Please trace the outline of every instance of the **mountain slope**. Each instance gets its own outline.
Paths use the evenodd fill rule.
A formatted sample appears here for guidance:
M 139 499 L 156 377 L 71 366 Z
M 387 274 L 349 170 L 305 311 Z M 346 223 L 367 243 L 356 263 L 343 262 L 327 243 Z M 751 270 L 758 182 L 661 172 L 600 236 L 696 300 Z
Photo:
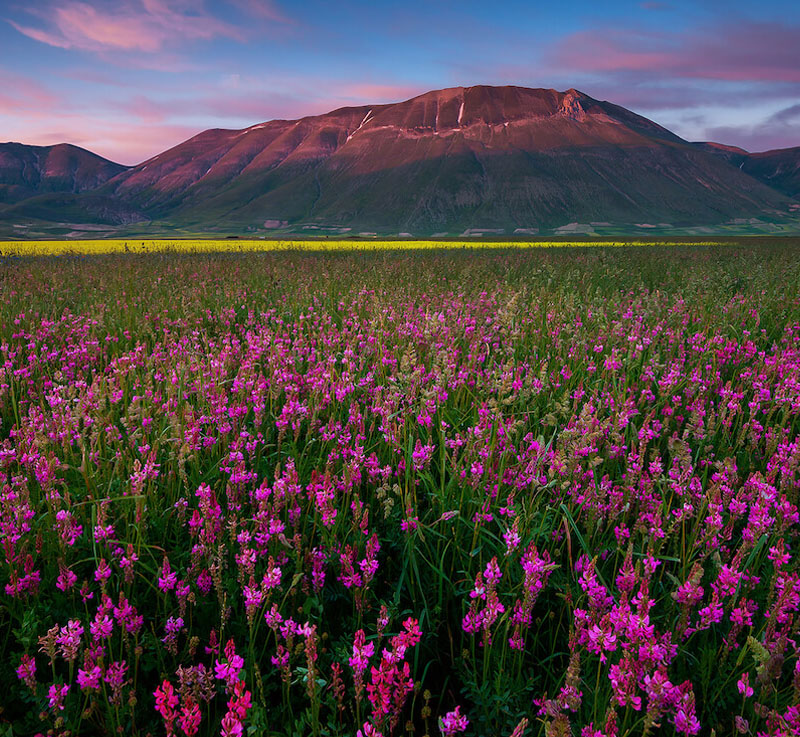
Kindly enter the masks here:
M 750 154 L 746 157 L 742 170 L 786 195 L 800 200 L 800 147 L 780 149 L 760 153 Z
M 692 145 L 699 149 L 719 156 L 738 167 L 749 155 L 749 152 L 739 147 L 713 142 L 694 142 Z
M 135 208 L 116 198 L 94 193 L 97 189 L 115 176 L 126 171 L 127 167 L 112 162 L 82 148 L 67 144 L 48 146 L 31 146 L 18 143 L 2 143 L 0 147 L 0 220 L 12 223 L 28 221 L 58 223 L 109 224 L 118 225 L 147 220 L 146 216 Z
M 67 144 L 48 146 L 31 146 L 18 143 L 0 143 L 0 202 L 13 203 L 40 194 L 56 192 L 79 193 L 95 189 L 119 173 L 124 172 L 126 168 L 79 147 Z
M 706 224 L 786 210 L 787 199 L 716 155 L 689 143 L 647 119 L 611 103 L 599 101 L 577 91 L 478 86 L 434 91 L 398 104 L 352 107 L 294 121 L 276 120 L 239 131 L 209 130 L 115 177 L 100 190 L 144 210 L 152 216 L 196 227 L 212 222 L 225 227 L 261 227 L 275 223 L 310 226 L 317 224 L 425 233 L 471 227 L 496 228 L 554 228 L 570 222 L 610 221 L 624 223 L 666 221 L 672 224 Z

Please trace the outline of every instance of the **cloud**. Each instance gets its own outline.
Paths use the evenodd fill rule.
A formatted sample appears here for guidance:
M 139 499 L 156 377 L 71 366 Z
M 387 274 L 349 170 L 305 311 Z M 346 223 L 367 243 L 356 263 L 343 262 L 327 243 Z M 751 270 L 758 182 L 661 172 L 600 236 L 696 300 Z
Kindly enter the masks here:
M 293 119 L 327 113 L 339 107 L 402 101 L 425 91 L 413 85 L 393 84 L 385 85 L 337 80 L 321 80 L 283 79 L 281 85 L 274 81 L 226 74 L 216 84 L 202 84 L 180 91 L 161 90 L 155 95 L 136 94 L 119 102 L 110 102 L 110 108 L 114 114 L 123 113 L 128 120 L 138 120 L 146 124 L 157 124 L 172 120 L 197 120 L 199 125 L 227 124 L 236 127 L 245 127 L 272 119 Z
M 595 73 L 647 73 L 651 79 L 696 79 L 736 81 L 800 83 L 800 26 L 787 23 L 756 22 L 739 20 L 723 24 L 713 29 L 690 32 L 656 32 L 639 29 L 597 29 L 572 33 L 556 42 L 549 52 L 553 65 L 568 70 Z
M 774 114 L 769 118 L 768 122 L 775 124 L 778 124 L 790 126 L 796 126 L 800 125 L 800 103 L 786 108 Z M 797 136 L 800 137 L 800 132 Z
M 195 98 L 181 103 L 181 108 L 200 114 L 244 122 L 248 125 L 272 119 L 292 119 L 323 114 L 341 107 L 398 102 L 411 98 L 428 90 L 415 85 L 405 84 L 384 84 L 334 79 L 302 80 L 285 79 L 281 85 L 264 85 L 263 81 L 255 82 L 251 79 L 239 79 L 235 88 L 226 82 L 222 88 L 209 88 Z
M 43 114 L 64 102 L 62 98 L 35 80 L 28 77 L 0 69 L 0 114 L 21 113 Z
M 0 109 L 0 127 L 3 131 L 3 140 L 14 140 L 33 145 L 50 145 L 66 142 L 86 148 L 113 161 L 128 165 L 136 164 L 189 138 L 198 132 L 195 126 L 168 123 L 144 125 L 112 118 L 88 118 L 80 114 L 59 114 L 57 118 L 30 113 L 16 113 L 6 118 Z
M 265 20 L 278 22 L 283 24 L 294 22 L 289 18 L 279 9 L 275 3 L 268 0 L 230 0 L 231 3 L 245 13 L 253 17 Z
M 779 110 L 755 125 L 737 126 L 727 125 L 723 126 L 707 127 L 705 131 L 705 140 L 716 141 L 739 146 L 749 151 L 761 151 L 800 146 L 800 102 Z
M 163 103 L 157 102 L 142 94 L 136 94 L 127 99 L 121 106 L 122 111 L 130 118 L 135 118 L 147 124 L 161 123 L 174 115 L 174 103 Z
M 652 80 L 645 74 L 630 74 L 622 78 L 612 75 L 603 76 L 580 83 L 573 78 L 570 84 L 597 99 L 606 100 L 631 109 L 655 112 L 712 108 L 729 110 L 734 117 L 761 105 L 773 107 L 800 96 L 800 83 L 725 83 L 700 80 Z
M 384 102 L 400 102 L 424 93 L 429 90 L 418 85 L 397 84 L 356 83 L 346 83 L 334 88 L 334 91 L 340 98 L 350 100 L 359 104 L 364 104 Z
M 93 52 L 132 52 L 153 54 L 180 41 L 209 40 L 220 36 L 244 42 L 245 36 L 242 30 L 213 16 L 206 11 L 201 0 L 120 0 L 100 6 L 76 0 L 65 0 L 51 5 L 43 10 L 39 8 L 28 10 L 41 21 L 37 27 L 12 20 L 8 21 L 17 31 L 35 40 L 55 47 Z

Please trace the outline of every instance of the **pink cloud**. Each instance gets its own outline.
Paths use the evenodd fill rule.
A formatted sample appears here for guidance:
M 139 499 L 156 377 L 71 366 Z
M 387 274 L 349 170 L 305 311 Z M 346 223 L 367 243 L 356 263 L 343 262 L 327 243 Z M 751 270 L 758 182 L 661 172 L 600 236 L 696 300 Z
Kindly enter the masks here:
M 292 23 L 293 21 L 289 18 L 270 0 L 231 0 L 232 4 L 244 12 L 251 16 L 262 19 L 282 23 Z
M 156 100 L 140 95 L 116 107 L 129 117 L 137 119 L 147 124 L 164 122 L 178 116 L 189 116 L 207 121 L 209 126 L 228 120 L 231 127 L 244 127 L 274 119 L 294 119 L 323 114 L 345 106 L 398 101 L 413 96 L 405 91 L 398 93 L 396 89 L 387 90 L 383 95 L 371 94 L 368 88 L 360 95 L 354 88 L 331 89 L 328 94 L 321 95 L 310 91 L 306 94 L 288 94 L 266 90 L 253 90 L 231 91 L 211 87 L 195 90 L 193 95 L 170 101 Z
M 43 116 L 32 113 L 16 113 L 7 119 L 0 111 L 0 128 L 3 132 L 3 140 L 11 140 L 33 145 L 49 145 L 66 142 L 86 148 L 100 155 L 123 164 L 132 165 L 143 161 L 160 152 L 185 140 L 199 132 L 195 126 L 168 123 L 143 125 L 111 119 L 89 118 L 73 114 L 59 114 L 56 123 L 59 128 L 55 129 L 53 116 Z
M 222 36 L 241 41 L 245 41 L 245 36 L 241 29 L 217 19 L 205 11 L 202 0 L 141 0 L 145 10 L 153 22 L 169 30 L 174 34 L 191 39 L 202 39 L 206 40 L 218 36 Z
M 161 123 L 173 115 L 174 115 L 174 104 L 162 103 L 156 102 L 141 94 L 133 95 L 133 96 L 121 106 L 123 111 L 128 115 L 136 118 L 147 124 Z
M 746 82 L 800 82 L 800 25 L 738 21 L 721 25 L 711 31 L 686 34 L 670 33 L 653 33 L 635 29 L 598 29 L 573 33 L 558 41 L 551 49 L 552 64 L 557 68 L 588 73 L 648 73 L 653 78 L 707 79 Z
M 23 112 L 38 114 L 44 114 L 44 111 L 50 111 L 56 106 L 61 104 L 63 100 L 40 83 L 26 76 L 16 74 L 0 69 L 0 114 Z
M 320 113 L 319 100 L 311 99 L 300 100 L 288 95 L 266 92 L 255 95 L 246 93 L 239 94 L 210 94 L 199 98 L 189 103 L 192 109 L 199 113 L 233 121 L 246 126 L 272 119 L 288 118 L 292 119 Z
M 230 89 L 208 88 L 194 99 L 182 103 L 182 107 L 196 113 L 224 118 L 249 121 L 247 125 L 278 118 L 293 119 L 323 114 L 342 107 L 397 102 L 405 100 L 427 91 L 417 85 L 403 84 L 382 84 L 336 80 L 317 80 L 313 83 L 301 80 L 284 80 L 284 89 L 292 89 L 291 93 L 278 91 L 273 88 L 254 85 L 251 80 L 240 80 L 234 94 Z
M 32 39 L 48 45 L 60 48 L 71 48 L 70 44 L 66 39 L 39 29 L 21 25 L 10 19 L 8 23 L 20 33 Z
M 349 83 L 334 89 L 343 98 L 355 100 L 364 104 L 375 102 L 399 102 L 429 91 L 417 85 L 395 84 Z
M 100 8 L 87 2 L 68 0 L 51 6 L 45 10 L 37 9 L 28 11 L 42 19 L 45 27 L 34 27 L 12 21 L 8 22 L 19 32 L 35 40 L 56 47 L 94 52 L 116 51 L 154 53 L 183 40 L 208 40 L 218 36 L 243 41 L 245 36 L 241 30 L 208 14 L 200 0 L 140 0 L 133 2 L 118 0 L 110 6 L 105 5 Z
M 301 77 L 261 77 L 236 75 L 226 76 L 216 82 L 196 84 L 190 88 L 178 91 L 161 89 L 155 97 L 140 95 L 115 107 L 144 121 L 155 121 L 189 116 L 207 121 L 210 126 L 216 121 L 231 121 L 231 125 L 243 127 L 273 119 L 294 119 L 326 113 L 340 107 L 401 101 L 426 91 L 418 86 L 403 84 L 378 84 L 326 79 L 307 80 Z
M 600 35 L 591 31 L 582 31 L 567 36 L 556 45 L 555 60 L 557 64 L 568 68 L 600 72 L 662 69 L 672 61 L 673 56 L 671 51 L 644 50 L 644 48 L 664 45 L 664 37 L 621 31 Z M 638 47 L 643 50 L 631 50 Z

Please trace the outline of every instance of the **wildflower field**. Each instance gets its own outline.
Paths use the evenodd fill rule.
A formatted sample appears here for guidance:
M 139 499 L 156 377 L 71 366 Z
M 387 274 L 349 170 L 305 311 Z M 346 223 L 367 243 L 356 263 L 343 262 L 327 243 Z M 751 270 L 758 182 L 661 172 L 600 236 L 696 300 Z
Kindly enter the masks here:
M 498 736 L 791 735 L 800 732 L 800 244 L 789 241 L 702 246 L 601 248 L 148 253 L 1 259 L 0 281 L 0 735 Z

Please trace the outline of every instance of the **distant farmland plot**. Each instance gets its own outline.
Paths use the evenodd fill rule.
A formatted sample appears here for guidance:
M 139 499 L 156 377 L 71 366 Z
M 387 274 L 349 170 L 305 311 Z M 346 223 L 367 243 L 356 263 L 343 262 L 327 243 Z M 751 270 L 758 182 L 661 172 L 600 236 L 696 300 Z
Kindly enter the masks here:
M 800 733 L 800 515 L 800 250 L 794 241 L 612 248 L 607 244 L 487 244 L 351 241 L 127 241 L 0 244 L 0 697 L 0 733 L 56 735 L 491 736 L 784 735 Z

